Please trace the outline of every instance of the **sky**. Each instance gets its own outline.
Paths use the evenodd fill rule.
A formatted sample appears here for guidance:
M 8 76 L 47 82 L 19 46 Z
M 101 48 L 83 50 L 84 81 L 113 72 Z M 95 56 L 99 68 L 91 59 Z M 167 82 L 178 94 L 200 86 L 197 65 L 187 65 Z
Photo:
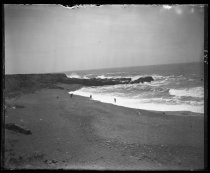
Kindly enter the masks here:
M 200 5 L 176 5 L 172 6 L 166 5 L 106 5 L 98 6 L 90 5 L 71 7 L 66 8 L 60 5 L 5 5 L 4 9 L 5 21 L 5 74 L 45 73 L 105 68 L 149 65 L 179 63 L 202 61 L 204 45 L 204 8 Z

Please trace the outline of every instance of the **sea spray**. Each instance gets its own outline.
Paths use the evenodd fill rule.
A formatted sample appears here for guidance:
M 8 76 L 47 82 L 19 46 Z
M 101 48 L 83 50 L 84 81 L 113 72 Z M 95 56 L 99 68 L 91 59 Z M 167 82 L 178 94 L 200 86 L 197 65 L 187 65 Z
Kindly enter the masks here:
M 204 96 L 204 88 L 202 87 L 193 87 L 195 88 L 191 88 L 175 89 L 170 89 L 169 93 L 172 95 L 179 96 L 185 96 L 198 97 L 203 98 Z
M 72 92 L 76 95 L 85 96 L 83 97 L 88 97 L 91 95 L 93 96 L 92 100 L 102 101 L 100 102 L 115 104 L 115 105 L 127 107 L 132 108 L 161 111 L 190 111 L 198 113 L 203 113 L 204 111 L 202 102 L 200 106 L 197 102 L 192 102 L 191 100 L 190 104 L 188 101 L 182 102 L 176 101 L 176 99 L 156 98 L 145 99 L 141 99 L 137 97 L 127 98 L 121 93 L 102 93 L 91 91 L 86 88 L 82 88 L 82 89 Z M 117 99 L 117 103 L 113 102 L 115 97 Z M 197 105 L 194 104 L 197 103 Z
M 155 81 L 141 83 L 129 84 L 124 84 L 101 86 L 93 87 L 84 87 L 74 92 L 75 95 L 79 95 L 83 96 L 88 97 L 92 95 L 94 100 L 97 100 L 103 102 L 110 103 L 122 106 L 141 109 L 163 111 L 190 111 L 194 112 L 203 113 L 204 111 L 204 85 L 203 80 L 202 66 L 198 63 L 193 63 L 189 64 L 181 64 L 141 67 L 114 69 L 92 70 L 94 71 L 89 70 L 88 72 L 82 71 L 84 72 L 68 73 L 73 74 L 80 78 L 84 79 L 85 77 L 92 78 L 105 79 L 126 78 L 130 78 L 134 80 L 138 79 L 139 77 L 152 76 Z M 116 98 L 118 102 L 114 103 L 114 98 Z

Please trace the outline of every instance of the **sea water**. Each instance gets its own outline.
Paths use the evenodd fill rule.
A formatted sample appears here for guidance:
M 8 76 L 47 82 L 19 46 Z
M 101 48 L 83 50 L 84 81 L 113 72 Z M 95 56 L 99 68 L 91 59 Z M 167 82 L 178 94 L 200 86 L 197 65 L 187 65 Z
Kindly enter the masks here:
M 73 92 L 73 94 L 88 97 L 92 94 L 92 99 L 104 102 L 132 108 L 143 109 L 147 110 L 168 111 L 189 111 L 199 113 L 204 113 L 204 71 L 202 63 L 188 63 L 184 64 L 170 64 L 166 65 L 144 66 L 134 67 L 118 68 L 95 70 L 80 71 L 68 72 L 66 73 L 67 77 L 72 78 L 81 78 L 86 79 L 95 78 L 107 79 L 116 78 L 123 78 L 128 77 L 135 81 L 138 77 L 151 76 L 155 79 L 151 82 L 140 83 L 136 84 L 123 84 L 104 86 L 98 86 L 84 87 L 80 89 Z M 116 98 L 116 103 L 114 102 L 114 98 Z

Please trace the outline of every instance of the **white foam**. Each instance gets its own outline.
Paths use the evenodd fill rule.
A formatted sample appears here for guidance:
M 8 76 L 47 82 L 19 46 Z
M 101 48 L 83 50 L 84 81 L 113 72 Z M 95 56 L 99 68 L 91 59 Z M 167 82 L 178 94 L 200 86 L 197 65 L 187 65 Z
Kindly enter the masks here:
M 142 77 L 145 77 L 142 75 L 138 75 L 134 76 L 129 76 L 131 79 L 131 81 L 134 81 Z
M 186 96 L 196 97 L 203 98 L 204 96 L 204 88 L 202 87 L 193 87 L 195 88 L 186 89 L 188 88 L 182 89 L 170 89 L 169 91 L 170 95 L 179 96 L 177 97 Z
M 72 73 L 70 74 L 66 74 L 67 78 L 72 78 L 85 79 L 90 79 L 86 76 L 81 76 L 76 73 Z
M 124 76 L 116 75 L 110 75 L 108 76 L 104 75 L 100 75 L 95 78 L 104 79 L 109 79 L 124 78 L 131 78 L 131 82 L 132 81 L 139 79 L 139 78 L 149 76 L 147 75 L 134 75 L 136 76 L 128 75 Z M 113 74 L 111 73 L 106 73 L 109 74 Z
M 167 77 L 165 76 L 154 74 L 150 75 L 155 79 L 153 80 L 164 79 Z
M 98 75 L 100 76 L 96 76 L 96 78 L 103 79 L 110 79 L 123 78 L 131 78 L 131 76 L 127 76 L 113 75 L 108 75 L 110 76 L 102 75 Z
M 107 79 L 118 78 L 115 76 L 110 76 L 100 75 L 95 78 L 102 79 Z
M 117 96 L 112 93 L 108 94 L 104 93 L 103 94 L 99 93 L 91 92 L 95 90 L 88 89 L 88 93 L 86 88 L 82 88 L 82 89 L 74 91 L 75 92 L 69 92 L 77 95 L 83 96 L 85 97 L 89 97 L 91 94 L 93 100 L 102 101 L 100 102 L 115 104 L 121 106 L 132 108 L 149 110 L 162 111 L 189 111 L 199 113 L 204 113 L 204 106 L 202 105 L 192 105 L 184 103 L 176 104 L 171 103 L 166 101 L 165 103 L 163 102 L 156 102 L 154 98 L 152 99 L 140 99 L 121 97 Z M 114 102 L 114 98 L 118 99 L 117 100 L 117 103 Z M 159 99 L 160 98 L 156 99 L 159 100 Z

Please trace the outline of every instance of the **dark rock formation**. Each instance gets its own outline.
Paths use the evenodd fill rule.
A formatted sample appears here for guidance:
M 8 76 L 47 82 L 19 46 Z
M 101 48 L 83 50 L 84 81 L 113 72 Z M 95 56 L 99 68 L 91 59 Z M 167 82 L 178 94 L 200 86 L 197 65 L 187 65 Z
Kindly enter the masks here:
M 132 81 L 131 78 L 116 78 L 106 79 L 108 78 L 102 79 L 98 78 L 86 79 L 70 78 L 67 80 L 66 81 L 67 83 L 76 84 L 80 84 L 88 86 L 98 86 L 109 85 L 126 84 L 130 84 L 139 83 L 150 82 L 154 80 L 151 76 L 147 76 L 149 77 L 140 77 L 139 79 Z
M 132 84 L 139 83 L 150 82 L 154 80 L 151 76 L 147 77 L 142 77 L 136 80 L 132 81 L 131 78 L 117 78 L 105 79 L 107 78 L 103 79 L 98 78 L 86 79 L 70 78 L 67 80 L 67 83 L 82 84 L 82 85 L 91 86 L 98 86 L 109 85 L 126 84 Z
M 5 123 L 5 128 L 9 130 L 10 130 L 21 133 L 28 135 L 32 134 L 32 132 L 31 131 L 20 126 L 16 124 L 10 123 L 6 124 Z
M 136 80 L 132 81 L 131 78 L 113 78 L 109 79 L 105 78 L 106 79 L 95 78 L 87 79 L 71 78 L 67 78 L 65 74 L 63 73 L 53 73 L 49 74 L 21 74 L 9 75 L 5 75 L 5 93 L 6 97 L 15 97 L 23 93 L 29 93 L 34 92 L 40 89 L 44 88 L 59 89 L 64 89 L 60 87 L 55 84 L 61 83 L 70 84 L 79 84 L 85 86 L 101 86 L 107 85 L 128 84 L 133 84 L 137 83 L 150 82 L 154 80 L 151 76 L 146 77 L 142 77 Z
M 70 78 L 68 80 L 68 83 L 80 84 L 88 86 L 98 86 L 109 85 L 113 85 L 125 83 L 128 83 L 132 80 L 129 78 L 124 78 L 108 79 L 101 79 L 97 78 L 87 79 Z

